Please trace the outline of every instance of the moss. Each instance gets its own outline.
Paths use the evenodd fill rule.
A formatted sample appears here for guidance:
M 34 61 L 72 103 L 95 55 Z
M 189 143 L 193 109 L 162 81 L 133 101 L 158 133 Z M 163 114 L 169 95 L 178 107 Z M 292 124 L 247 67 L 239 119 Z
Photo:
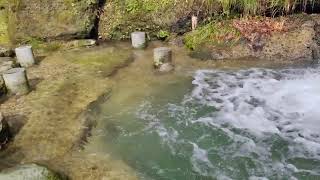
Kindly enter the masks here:
M 201 26 L 196 30 L 187 34 L 185 37 L 185 45 L 190 49 L 196 49 L 202 46 L 231 46 L 236 44 L 239 40 L 241 36 L 239 32 L 232 26 L 232 21 L 230 20 L 226 20 L 224 21 L 213 21 L 205 25 Z
M 7 0 L 0 0 L 0 45 L 6 45 L 10 44 L 10 42 L 8 32 L 8 16 L 7 12 L 8 2 Z
M 90 36 L 90 33 L 94 25 L 96 17 L 96 12 L 98 4 L 98 0 L 55 0 L 57 1 L 45 0 L 40 2 L 36 0 L 15 0 L 10 3 L 9 23 L 10 33 L 11 40 L 18 43 L 28 40 L 28 38 L 36 38 L 44 40 L 55 40 L 80 38 L 84 38 Z
M 170 36 L 170 32 L 166 30 L 160 30 L 157 34 L 157 38 L 163 40 L 164 40 Z
M 185 2 L 178 3 L 174 0 L 150 0 L 146 1 L 134 0 L 112 0 L 108 1 L 104 8 L 104 14 L 101 15 L 99 29 L 99 34 L 102 38 L 107 39 L 125 39 L 130 38 L 130 33 L 134 31 L 147 31 L 149 39 L 157 39 L 158 32 L 162 30 L 169 32 L 172 25 L 178 21 L 181 17 L 186 15 L 189 11 L 183 7 Z
M 128 64 L 126 63 L 132 60 L 131 53 L 130 51 L 121 50 L 117 50 L 117 53 L 115 53 L 115 49 L 96 49 L 90 51 L 90 50 L 83 52 L 84 51 L 79 52 L 75 55 L 76 54 L 71 54 L 73 55 L 69 57 L 67 54 L 66 58 L 68 59 L 73 63 L 78 64 L 88 69 L 92 70 L 96 72 L 97 71 L 101 73 L 101 75 L 109 75 L 116 69 L 119 64 Z M 123 61 L 124 62 L 119 62 L 119 60 Z

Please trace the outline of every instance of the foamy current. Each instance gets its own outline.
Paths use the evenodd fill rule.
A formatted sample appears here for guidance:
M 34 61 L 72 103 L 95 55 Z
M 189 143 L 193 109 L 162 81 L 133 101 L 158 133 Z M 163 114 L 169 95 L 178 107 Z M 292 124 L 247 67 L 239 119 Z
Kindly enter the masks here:
M 192 97 L 202 104 L 214 107 L 218 110 L 212 113 L 208 116 L 195 119 L 192 123 L 201 123 L 213 127 L 217 127 L 222 129 L 231 136 L 237 137 L 234 139 L 242 139 L 247 137 L 234 133 L 232 129 L 239 129 L 249 133 L 258 141 L 268 136 L 277 135 L 286 140 L 289 144 L 289 157 L 294 158 L 311 158 L 320 159 L 320 69 L 291 69 L 281 70 L 257 69 L 248 69 L 250 70 L 232 71 L 200 70 L 196 72 L 193 83 L 195 87 L 192 93 Z M 247 145 L 238 149 L 240 154 L 245 154 L 253 151 L 259 154 L 269 154 L 265 148 L 271 148 L 260 143 L 249 140 Z M 292 171 L 300 171 L 290 164 L 283 163 L 279 166 L 288 168 Z M 319 175 L 320 166 L 311 173 Z
M 295 142 L 306 145 L 316 156 L 320 156 L 320 71 L 317 69 L 309 69 L 305 70 L 297 69 L 284 70 L 280 71 L 261 69 L 251 69 L 237 72 L 231 72 L 202 70 L 197 72 L 193 84 L 196 86 L 193 92 L 192 96 L 207 105 L 216 107 L 219 110 L 213 114 L 213 117 L 201 118 L 195 121 L 208 123 L 215 126 L 220 126 L 224 124 L 230 125 L 236 128 L 245 129 L 260 136 L 264 133 L 275 133 L 287 138 Z
M 116 155 L 122 158 L 141 173 L 141 179 L 152 180 L 277 180 L 298 180 L 320 179 L 320 68 L 297 68 L 280 70 L 266 69 L 228 70 L 199 70 L 193 75 L 192 87 L 190 79 L 183 81 L 178 80 L 173 82 L 160 84 L 144 98 L 131 105 L 113 103 L 107 104 L 101 118 L 107 123 L 102 132 L 106 138 L 101 139 L 102 143 L 111 142 L 105 147 L 112 148 Z M 108 112 L 113 107 L 115 111 Z

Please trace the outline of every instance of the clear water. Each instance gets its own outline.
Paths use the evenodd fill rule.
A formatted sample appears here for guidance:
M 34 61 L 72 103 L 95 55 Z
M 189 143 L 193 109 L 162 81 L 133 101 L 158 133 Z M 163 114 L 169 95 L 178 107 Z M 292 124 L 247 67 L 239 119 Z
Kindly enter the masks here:
M 86 148 L 91 152 L 100 153 L 109 153 L 113 156 L 123 160 L 138 172 L 141 179 L 166 180 L 204 180 L 219 179 L 223 180 L 234 179 L 246 180 L 283 179 L 320 179 L 320 68 L 290 68 L 278 70 L 252 68 L 233 70 L 193 70 L 188 73 L 178 73 L 159 76 L 147 71 L 140 63 L 120 75 L 117 84 L 109 100 L 98 107 L 99 113 L 95 115 L 99 122 Z M 138 76 L 130 75 L 131 71 L 137 72 L 138 67 L 142 73 Z

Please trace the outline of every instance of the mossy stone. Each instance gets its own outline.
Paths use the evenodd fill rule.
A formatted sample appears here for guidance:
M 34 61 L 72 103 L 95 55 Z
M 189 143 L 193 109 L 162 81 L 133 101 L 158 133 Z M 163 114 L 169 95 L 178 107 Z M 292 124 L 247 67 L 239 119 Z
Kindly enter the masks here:
M 0 180 L 46 180 L 61 180 L 61 179 L 58 175 L 47 168 L 45 167 L 34 164 L 25 164 L 27 165 L 22 165 L 2 171 L 0 174 Z
M 64 39 L 83 38 L 89 36 L 92 29 L 93 29 L 96 18 L 96 12 L 98 8 L 98 4 L 99 0 L 54 0 L 56 1 L 48 0 L 15 0 L 9 3 L 9 27 L 10 37 L 13 42 L 24 42 L 30 39 L 40 39 L 44 40 L 57 39 Z

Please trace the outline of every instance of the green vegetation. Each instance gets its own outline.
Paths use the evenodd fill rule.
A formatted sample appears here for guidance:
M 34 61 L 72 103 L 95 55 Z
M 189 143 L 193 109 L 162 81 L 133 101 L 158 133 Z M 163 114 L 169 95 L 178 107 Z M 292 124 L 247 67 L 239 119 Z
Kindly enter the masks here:
M 293 12 L 305 11 L 306 7 L 319 6 L 320 2 L 313 0 L 109 0 L 104 8 L 104 12 L 101 16 L 99 27 L 99 35 L 106 39 L 126 39 L 130 37 L 130 33 L 134 31 L 146 31 L 151 39 L 158 39 L 160 34 L 158 33 L 162 30 L 172 33 L 177 31 L 171 29 L 179 23 L 181 24 L 178 25 L 190 23 L 188 20 L 192 14 L 201 16 L 199 24 L 206 24 L 203 22 L 210 22 L 210 19 L 215 19 L 221 16 L 229 18 L 235 16 L 239 17 L 243 16 L 268 15 L 268 16 L 283 15 L 289 14 Z M 189 31 L 190 24 L 182 27 L 179 26 L 178 33 L 181 28 L 183 33 Z M 184 18 L 185 20 L 181 22 Z
M 0 45 L 8 45 L 10 41 L 9 40 L 8 30 L 7 22 L 8 24 L 7 7 L 6 9 L 8 1 L 6 0 L 0 0 Z
M 164 40 L 170 36 L 170 32 L 165 30 L 160 30 L 157 34 L 157 38 L 163 40 Z
M 232 22 L 231 20 L 228 20 L 224 21 L 213 21 L 207 24 L 200 27 L 196 30 L 189 33 L 185 36 L 185 43 L 188 48 L 192 49 L 196 49 L 204 44 L 214 46 L 224 46 L 228 45 L 231 46 L 235 44 L 239 41 L 240 37 L 240 32 L 239 32 L 232 26 Z

